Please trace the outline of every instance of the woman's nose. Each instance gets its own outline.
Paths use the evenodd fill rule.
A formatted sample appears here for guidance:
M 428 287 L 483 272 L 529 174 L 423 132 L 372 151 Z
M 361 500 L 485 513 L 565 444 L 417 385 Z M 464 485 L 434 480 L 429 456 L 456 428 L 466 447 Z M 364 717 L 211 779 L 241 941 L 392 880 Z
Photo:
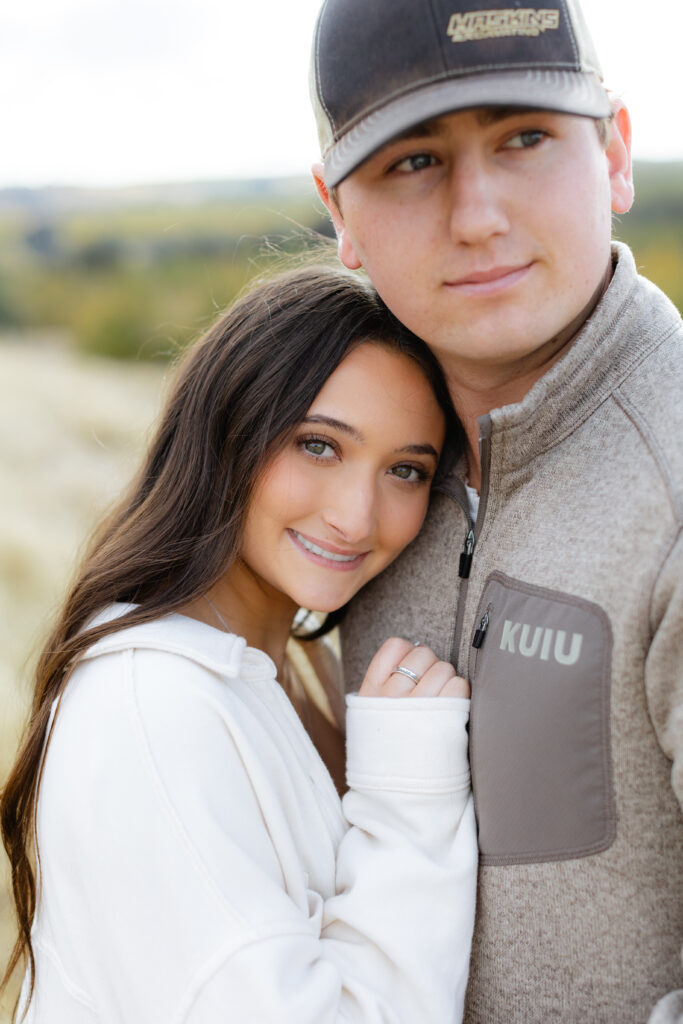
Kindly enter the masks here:
M 353 486 L 349 480 L 341 486 L 335 487 L 333 493 L 329 494 L 323 516 L 327 525 L 336 535 L 350 544 L 357 544 L 373 536 L 376 528 L 376 499 L 374 481 L 357 482 Z

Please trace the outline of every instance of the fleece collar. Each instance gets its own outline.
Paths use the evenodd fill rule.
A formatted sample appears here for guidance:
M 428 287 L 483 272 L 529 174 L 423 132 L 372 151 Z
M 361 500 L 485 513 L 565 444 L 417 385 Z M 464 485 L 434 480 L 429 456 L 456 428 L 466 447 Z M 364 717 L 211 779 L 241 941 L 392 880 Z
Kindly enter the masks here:
M 480 437 L 491 442 L 492 457 L 499 472 L 513 471 L 528 464 L 530 460 L 557 445 L 583 424 L 645 358 L 681 327 L 679 312 L 657 287 L 638 275 L 632 253 L 626 245 L 616 242 L 612 246 L 614 273 L 606 292 L 566 352 L 529 391 L 521 402 L 495 409 L 479 419 Z M 456 464 L 451 463 L 438 489 L 453 493 L 463 460 Z
M 680 316 L 675 308 L 653 284 L 638 275 L 631 250 L 623 243 L 613 243 L 614 273 L 607 291 L 565 354 L 534 386 L 520 403 L 494 410 L 480 420 L 480 436 L 495 438 L 505 433 L 506 461 L 520 465 L 558 443 L 575 430 L 620 386 L 638 364 L 680 327 Z

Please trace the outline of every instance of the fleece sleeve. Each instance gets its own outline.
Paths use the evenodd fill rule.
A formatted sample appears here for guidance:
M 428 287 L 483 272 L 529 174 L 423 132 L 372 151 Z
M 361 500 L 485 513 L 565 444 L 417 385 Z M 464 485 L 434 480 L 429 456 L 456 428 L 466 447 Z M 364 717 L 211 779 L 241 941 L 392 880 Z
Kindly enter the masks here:
M 279 821 L 275 787 L 272 807 L 267 807 L 271 763 L 265 739 L 236 705 L 234 716 L 202 689 L 201 670 L 192 666 L 179 676 L 172 657 L 165 658 L 170 671 L 157 676 L 153 694 L 136 680 L 135 655 L 130 651 L 116 657 L 114 684 L 98 678 L 98 714 L 65 714 L 63 729 L 56 728 L 43 793 L 44 891 L 60 892 L 65 902 L 57 916 L 73 925 L 58 943 L 84 970 L 80 982 L 103 1024 L 225 1024 L 229 1021 L 257 1021 L 261 1024 L 416 1024 L 449 1024 L 461 1019 L 474 913 L 476 842 L 467 757 L 468 700 L 381 701 L 352 696 L 348 709 L 348 776 L 350 787 L 342 806 L 348 823 L 336 850 L 320 852 L 337 860 L 334 892 L 323 895 L 309 885 L 304 906 L 290 895 L 294 842 L 288 831 L 306 827 L 306 821 Z M 79 758 L 68 757 L 78 743 Z
M 646 685 L 650 714 L 662 749 L 672 762 L 671 778 L 674 791 L 683 810 L 683 534 L 679 534 L 677 541 L 660 575 L 654 594 L 652 609 L 652 623 L 653 637 L 646 665 Z M 679 1024 L 683 1018 L 683 989 L 670 993 L 658 1002 L 649 1019 L 649 1024 Z

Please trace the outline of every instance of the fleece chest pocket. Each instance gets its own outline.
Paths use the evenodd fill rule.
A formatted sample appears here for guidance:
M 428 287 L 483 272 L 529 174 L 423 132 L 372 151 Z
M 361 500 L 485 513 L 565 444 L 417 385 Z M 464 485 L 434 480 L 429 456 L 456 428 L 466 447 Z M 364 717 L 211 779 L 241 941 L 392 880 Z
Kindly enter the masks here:
M 610 744 L 611 627 L 606 613 L 596 604 L 568 594 L 542 589 L 494 572 L 486 582 L 475 626 L 486 625 L 475 634 L 470 663 L 472 690 L 470 758 L 482 864 L 497 865 L 571 859 L 599 852 L 612 845 L 616 831 Z

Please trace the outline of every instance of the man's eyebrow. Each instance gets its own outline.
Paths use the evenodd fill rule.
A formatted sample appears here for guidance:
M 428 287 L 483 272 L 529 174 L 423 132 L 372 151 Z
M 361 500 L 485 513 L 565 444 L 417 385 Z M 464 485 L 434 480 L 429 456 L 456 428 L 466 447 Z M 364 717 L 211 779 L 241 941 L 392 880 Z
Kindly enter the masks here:
M 511 117 L 542 112 L 542 108 L 508 105 L 506 106 L 488 106 L 473 108 L 477 121 L 483 126 L 488 126 Z M 394 136 L 387 142 L 385 148 L 395 143 L 409 139 L 431 138 L 442 129 L 448 114 L 417 123 Z M 464 109 L 453 113 L 465 113 Z
M 437 452 L 433 446 L 429 444 L 411 444 L 395 450 L 396 455 L 402 453 L 420 455 L 432 455 L 437 461 L 439 457 Z
M 302 423 L 320 424 L 324 424 L 349 436 L 359 443 L 364 443 L 365 439 L 363 435 L 352 426 L 334 418 L 320 414 L 305 417 Z
M 488 126 L 511 117 L 533 114 L 537 114 L 541 112 L 541 108 L 507 105 L 509 106 L 491 106 L 476 108 L 475 113 L 477 119 L 482 126 Z
M 394 136 L 387 142 L 385 148 L 395 143 L 406 139 L 421 138 L 428 138 L 438 133 L 443 118 L 438 117 L 425 121 L 421 122 L 408 128 Z

